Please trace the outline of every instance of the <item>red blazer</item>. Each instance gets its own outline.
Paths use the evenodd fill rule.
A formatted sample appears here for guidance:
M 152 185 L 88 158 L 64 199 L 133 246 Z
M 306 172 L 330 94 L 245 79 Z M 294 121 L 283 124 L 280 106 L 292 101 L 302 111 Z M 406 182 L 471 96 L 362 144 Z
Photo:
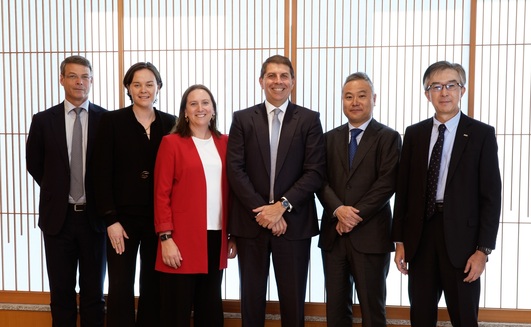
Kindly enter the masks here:
M 207 237 L 207 216 L 206 181 L 201 160 L 191 137 L 184 138 L 176 134 L 169 134 L 162 139 L 156 159 L 154 181 L 155 185 L 154 190 L 155 232 L 172 231 L 172 237 L 183 257 L 181 268 L 176 269 L 163 264 L 160 240 L 159 242 L 155 269 L 162 272 L 191 274 L 208 272 Z M 226 153 L 228 136 L 222 134 L 220 138 L 213 136 L 214 141 L 222 162 L 222 243 L 220 255 L 220 269 L 227 268 L 227 228 L 229 189 L 226 173 Z

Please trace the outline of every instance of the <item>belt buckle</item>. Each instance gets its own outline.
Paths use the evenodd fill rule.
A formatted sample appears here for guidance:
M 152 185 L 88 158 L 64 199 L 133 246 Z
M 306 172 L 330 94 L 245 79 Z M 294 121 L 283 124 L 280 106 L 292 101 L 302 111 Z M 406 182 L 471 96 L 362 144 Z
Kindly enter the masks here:
M 84 206 L 86 205 L 82 204 L 75 204 L 73 205 L 74 211 L 75 212 L 83 212 L 84 210 Z

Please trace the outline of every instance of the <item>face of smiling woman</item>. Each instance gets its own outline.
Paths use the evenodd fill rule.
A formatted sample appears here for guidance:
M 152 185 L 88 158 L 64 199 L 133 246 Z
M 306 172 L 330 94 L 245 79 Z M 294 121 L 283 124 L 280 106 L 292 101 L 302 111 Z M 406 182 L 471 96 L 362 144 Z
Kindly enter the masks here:
M 214 113 L 213 103 L 209 95 L 205 90 L 201 89 L 196 89 L 191 92 L 188 96 L 186 104 L 185 115 L 188 118 L 190 127 L 194 133 L 195 137 L 200 135 L 195 135 L 195 131 L 203 130 L 204 131 L 208 130 L 208 127 Z
M 151 109 L 156 99 L 158 92 L 158 87 L 155 75 L 148 69 L 142 69 L 135 72 L 132 81 L 128 88 L 130 94 L 132 98 L 134 105 L 141 108 L 147 108 Z

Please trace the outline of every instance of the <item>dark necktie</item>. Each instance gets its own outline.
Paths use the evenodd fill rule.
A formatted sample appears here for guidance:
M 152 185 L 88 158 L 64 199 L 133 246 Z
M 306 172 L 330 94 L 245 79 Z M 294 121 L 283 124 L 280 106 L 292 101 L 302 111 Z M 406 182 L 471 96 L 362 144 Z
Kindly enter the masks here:
M 444 133 L 446 129 L 445 125 L 443 124 L 438 126 L 439 134 L 437 140 L 432 150 L 428 171 L 427 180 L 427 192 L 426 215 L 426 219 L 430 219 L 433 215 L 435 213 L 437 188 L 440 170 L 441 161 L 443 145 L 444 141 Z
M 76 203 L 80 199 L 84 192 L 83 179 L 83 153 L 82 130 L 81 122 L 80 118 L 80 114 L 83 108 L 76 108 L 72 110 L 74 110 L 76 114 L 75 122 L 74 122 L 72 138 L 71 151 L 70 174 L 70 194 Z
M 273 111 L 274 115 L 272 120 L 271 137 L 270 141 L 271 161 L 270 185 L 269 201 L 271 204 L 274 200 L 274 182 L 275 178 L 276 164 L 278 145 L 278 141 L 280 129 L 280 121 L 278 116 L 280 112 L 280 109 L 276 108 Z
M 352 168 L 352 163 L 358 146 L 356 138 L 363 131 L 362 129 L 354 128 L 355 129 L 351 129 L 351 139 L 349 145 L 349 167 Z

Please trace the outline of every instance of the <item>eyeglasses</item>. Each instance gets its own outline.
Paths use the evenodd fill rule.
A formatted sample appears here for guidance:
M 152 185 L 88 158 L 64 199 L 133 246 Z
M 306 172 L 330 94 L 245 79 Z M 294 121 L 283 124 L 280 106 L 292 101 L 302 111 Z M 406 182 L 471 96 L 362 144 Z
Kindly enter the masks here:
M 87 82 L 91 80 L 92 76 L 88 75 L 83 75 L 79 76 L 75 74 L 69 74 L 64 77 L 72 81 L 76 81 L 80 78 L 85 82 Z
M 445 89 L 449 91 L 454 91 L 458 89 L 459 88 L 463 87 L 463 85 L 459 83 L 449 83 L 447 84 L 433 84 L 429 85 L 426 89 L 426 91 L 432 91 L 437 93 L 442 91 L 444 87 Z

